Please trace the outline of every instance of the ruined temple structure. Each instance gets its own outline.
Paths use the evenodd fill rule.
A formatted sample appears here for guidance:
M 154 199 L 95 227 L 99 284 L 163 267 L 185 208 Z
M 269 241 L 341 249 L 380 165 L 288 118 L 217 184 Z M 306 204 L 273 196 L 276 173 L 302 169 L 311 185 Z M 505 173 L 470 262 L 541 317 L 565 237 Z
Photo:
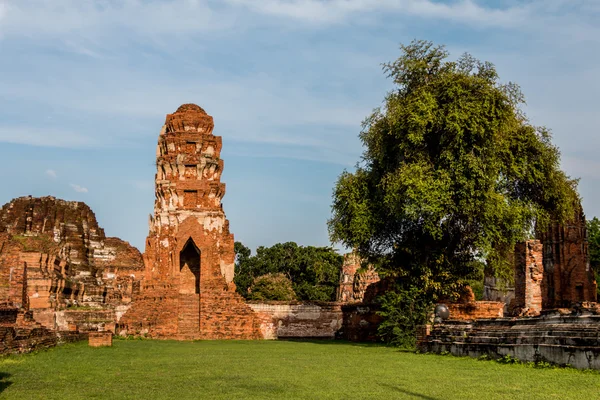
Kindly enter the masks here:
M 547 309 L 551 308 L 570 307 L 576 303 L 596 301 L 597 285 L 589 260 L 586 220 L 582 207 L 580 205 L 574 218 L 563 225 L 553 224 L 548 231 L 542 234 L 539 238 L 542 244 L 543 256 L 544 278 L 542 282 L 542 288 L 543 308 Z
M 517 245 L 515 249 L 515 295 L 512 306 L 512 313 L 516 315 L 538 315 L 544 310 L 560 308 L 569 308 L 585 303 L 596 302 L 597 284 L 589 260 L 586 221 L 581 206 L 573 219 L 564 224 L 554 224 L 545 232 L 539 235 L 539 240 L 532 240 Z
M 121 334 L 142 334 L 158 338 L 195 339 L 252 339 L 261 337 L 258 319 L 252 310 L 235 291 L 234 278 L 234 239 L 221 204 L 225 191 L 225 185 L 220 179 L 224 164 L 220 157 L 222 142 L 221 137 L 213 135 L 214 119 L 196 104 L 184 104 L 167 117 L 159 136 L 156 154 L 155 198 L 154 215 L 150 217 L 145 256 L 145 279 L 141 295 L 136 297 L 134 306 L 124 317 L 120 326 Z
M 139 289 L 143 273 L 143 263 L 141 253 L 128 243 L 116 238 L 107 238 L 103 229 L 99 227 L 93 212 L 85 203 L 65 201 L 51 197 L 36 198 L 29 196 L 15 199 L 0 208 L 0 303 L 3 308 L 16 310 L 22 323 L 26 319 L 47 329 L 65 331 L 74 326 L 81 330 L 94 330 L 115 324 L 131 304 L 132 297 Z
M 380 281 L 379 276 L 371 265 L 363 267 L 361 260 L 355 252 L 344 255 L 344 260 L 340 276 L 340 281 L 337 293 L 337 301 L 343 303 L 357 303 L 363 301 L 368 287 Z
M 492 276 L 485 276 L 484 299 L 489 300 L 496 300 L 505 302 L 508 313 L 519 315 L 538 315 L 544 310 L 573 307 L 585 302 L 596 302 L 597 284 L 589 261 L 586 220 L 580 204 L 573 218 L 564 224 L 554 223 L 545 231 L 538 234 L 536 239 L 516 244 L 513 261 L 515 270 L 515 278 L 514 287 L 510 287 Z

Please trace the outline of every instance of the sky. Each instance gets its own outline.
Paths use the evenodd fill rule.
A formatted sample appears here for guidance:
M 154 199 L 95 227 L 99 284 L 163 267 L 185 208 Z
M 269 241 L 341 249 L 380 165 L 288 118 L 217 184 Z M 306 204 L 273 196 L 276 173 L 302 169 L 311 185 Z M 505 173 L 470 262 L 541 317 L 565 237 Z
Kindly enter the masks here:
M 142 249 L 154 203 L 155 144 L 166 115 L 184 103 L 197 103 L 215 118 L 215 134 L 223 137 L 224 181 L 228 189 L 222 203 L 236 239 L 253 248 L 289 241 L 315 246 L 330 246 L 326 223 L 331 214 L 331 191 L 342 170 L 353 170 L 363 151 L 358 137 L 362 122 L 393 87 L 380 65 L 400 56 L 399 46 L 418 38 L 446 45 L 453 59 L 465 52 L 496 65 L 502 81 L 519 83 L 527 99 L 525 110 L 533 124 L 549 127 L 562 154 L 562 167 L 570 176 L 580 178 L 579 189 L 587 218 L 600 215 L 600 133 L 600 0 L 87 0 L 0 0 L 0 205 L 22 195 L 51 196 L 88 203 L 108 236 L 117 236 Z

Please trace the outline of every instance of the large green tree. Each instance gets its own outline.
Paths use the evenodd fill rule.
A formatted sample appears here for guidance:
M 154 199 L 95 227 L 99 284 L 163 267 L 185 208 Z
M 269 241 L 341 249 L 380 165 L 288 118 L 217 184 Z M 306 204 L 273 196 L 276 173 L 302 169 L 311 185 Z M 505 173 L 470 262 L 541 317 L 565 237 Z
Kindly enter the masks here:
M 595 274 L 597 283 L 600 283 L 600 221 L 596 216 L 592 219 L 587 221 L 588 239 L 589 250 L 590 264 Z M 598 287 L 598 293 L 600 297 L 600 287 Z
M 299 300 L 314 301 L 334 301 L 337 287 L 339 283 L 339 274 L 343 261 L 343 257 L 330 247 L 299 246 L 294 242 L 281 243 L 268 247 L 261 246 L 257 248 L 256 255 L 252 256 L 250 250 L 240 242 L 235 243 L 236 260 L 234 281 L 240 294 L 246 298 L 252 297 L 248 291 L 257 278 L 270 274 L 283 274 L 291 281 L 294 292 Z
M 486 261 L 498 274 L 507 273 L 506 257 L 516 242 L 531 236 L 536 228 L 543 229 L 551 219 L 561 221 L 573 214 L 573 206 L 578 199 L 575 183 L 559 169 L 559 151 L 551 142 L 550 131 L 531 125 L 520 108 L 524 98 L 518 86 L 512 83 L 502 84 L 494 66 L 466 54 L 453 62 L 444 47 L 425 41 L 414 41 L 401 47 L 401 56 L 395 61 L 384 65 L 384 70 L 395 84 L 385 98 L 384 105 L 365 119 L 360 137 L 365 149 L 355 172 L 342 172 L 333 191 L 332 216 L 328 224 L 332 240 L 356 249 L 360 255 L 374 264 L 380 273 L 432 301 L 442 296 L 456 296 L 473 273 L 478 261 Z

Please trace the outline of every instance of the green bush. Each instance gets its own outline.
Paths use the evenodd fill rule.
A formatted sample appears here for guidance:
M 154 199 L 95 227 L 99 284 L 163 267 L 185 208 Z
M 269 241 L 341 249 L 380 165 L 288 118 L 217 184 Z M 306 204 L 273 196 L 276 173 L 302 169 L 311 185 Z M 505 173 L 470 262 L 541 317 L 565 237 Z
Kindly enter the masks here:
M 253 283 L 249 289 L 249 298 L 252 300 L 266 300 L 289 301 L 296 300 L 296 295 L 293 289 L 291 280 L 281 273 L 274 274 L 268 274 L 255 278 Z
M 418 287 L 410 286 L 408 288 L 398 287 L 394 290 L 386 293 L 379 298 L 381 305 L 381 310 L 378 314 L 383 317 L 383 321 L 378 328 L 378 334 L 383 341 L 391 345 L 407 348 L 414 348 L 416 343 L 416 327 L 427 323 L 427 317 L 433 306 L 433 302 Z

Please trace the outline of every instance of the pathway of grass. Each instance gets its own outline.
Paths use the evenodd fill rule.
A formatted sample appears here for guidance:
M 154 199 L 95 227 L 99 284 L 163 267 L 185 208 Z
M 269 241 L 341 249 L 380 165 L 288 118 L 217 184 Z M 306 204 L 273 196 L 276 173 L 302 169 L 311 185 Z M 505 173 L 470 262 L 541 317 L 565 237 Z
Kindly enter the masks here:
M 0 359 L 0 398 L 21 399 L 199 399 L 292 399 L 462 399 L 600 399 L 600 374 L 558 369 L 536 369 L 520 365 L 504 365 L 493 362 L 447 356 L 423 355 L 401 352 L 392 348 L 334 342 L 232 341 L 184 342 L 166 341 L 118 341 L 110 348 L 89 348 L 86 343 L 71 344 L 35 354 Z

